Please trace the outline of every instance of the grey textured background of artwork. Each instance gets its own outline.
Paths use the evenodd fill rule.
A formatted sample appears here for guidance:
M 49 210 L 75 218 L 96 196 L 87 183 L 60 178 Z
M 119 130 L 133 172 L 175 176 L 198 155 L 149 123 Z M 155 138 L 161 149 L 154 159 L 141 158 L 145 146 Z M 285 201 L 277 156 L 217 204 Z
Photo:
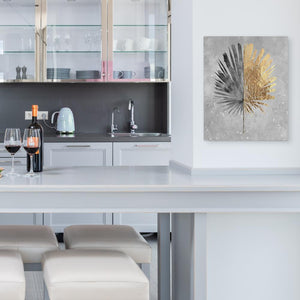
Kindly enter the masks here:
M 284 141 L 288 140 L 288 96 L 289 60 L 288 37 L 204 37 L 204 139 L 211 141 Z M 265 53 L 269 53 L 275 65 L 273 76 L 277 77 L 274 95 L 276 99 L 265 101 L 269 105 L 264 108 L 264 113 L 258 110 L 253 114 L 245 113 L 245 133 L 243 133 L 243 128 L 242 115 L 232 115 L 225 112 L 223 106 L 216 103 L 214 96 L 215 74 L 218 68 L 217 62 L 232 44 L 236 44 L 239 42 L 243 45 L 253 43 L 258 52 L 264 47 Z

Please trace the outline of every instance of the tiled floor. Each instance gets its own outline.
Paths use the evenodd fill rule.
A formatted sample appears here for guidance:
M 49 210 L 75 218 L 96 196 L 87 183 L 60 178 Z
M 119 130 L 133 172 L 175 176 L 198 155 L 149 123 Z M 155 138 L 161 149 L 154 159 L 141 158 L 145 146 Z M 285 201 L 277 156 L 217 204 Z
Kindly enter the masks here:
M 26 300 L 39 300 L 43 299 L 43 287 L 42 272 L 26 272 Z M 150 281 L 150 300 L 157 300 L 157 240 L 155 234 L 150 236 L 145 236 L 147 240 L 150 244 L 152 248 L 152 261 L 150 271 L 151 280 Z

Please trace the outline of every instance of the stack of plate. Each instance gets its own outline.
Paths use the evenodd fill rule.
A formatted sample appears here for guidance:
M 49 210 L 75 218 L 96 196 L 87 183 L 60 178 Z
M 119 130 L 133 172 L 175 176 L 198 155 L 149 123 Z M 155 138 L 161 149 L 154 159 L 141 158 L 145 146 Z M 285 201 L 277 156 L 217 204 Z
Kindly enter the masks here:
M 97 70 L 81 70 L 83 71 L 79 70 L 81 71 L 76 71 L 76 79 L 99 79 L 100 77 L 100 72 Z
M 47 79 L 70 79 L 70 69 L 68 68 L 47 68 Z

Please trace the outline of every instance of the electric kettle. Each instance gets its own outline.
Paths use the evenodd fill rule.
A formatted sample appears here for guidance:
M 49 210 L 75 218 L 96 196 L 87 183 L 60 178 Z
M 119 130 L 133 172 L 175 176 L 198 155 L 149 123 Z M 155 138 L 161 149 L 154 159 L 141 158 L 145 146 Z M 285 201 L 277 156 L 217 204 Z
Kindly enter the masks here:
M 72 112 L 70 108 L 66 107 L 63 107 L 58 113 L 58 111 L 53 113 L 51 118 L 51 122 L 53 125 L 55 115 L 58 114 L 57 120 L 56 129 L 60 134 L 74 134 L 75 132 L 75 128 L 74 117 Z

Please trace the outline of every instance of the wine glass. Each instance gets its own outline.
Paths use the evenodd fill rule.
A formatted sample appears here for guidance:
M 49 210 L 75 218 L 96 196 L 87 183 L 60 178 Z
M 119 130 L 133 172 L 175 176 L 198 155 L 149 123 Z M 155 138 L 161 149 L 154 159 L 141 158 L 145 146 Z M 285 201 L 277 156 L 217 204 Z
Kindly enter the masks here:
M 38 129 L 26 129 L 24 130 L 23 141 L 23 147 L 30 157 L 30 171 L 24 176 L 29 177 L 36 177 L 39 175 L 36 175 L 33 171 L 33 155 L 38 152 L 39 148 L 41 144 L 40 135 L 40 130 Z
M 21 147 L 21 133 L 20 129 L 16 128 L 7 128 L 5 131 L 4 141 L 4 145 L 7 151 L 11 154 L 12 162 L 11 167 L 11 171 L 6 175 L 13 176 L 19 176 L 19 174 L 15 172 L 14 167 L 14 159 L 15 155 Z

